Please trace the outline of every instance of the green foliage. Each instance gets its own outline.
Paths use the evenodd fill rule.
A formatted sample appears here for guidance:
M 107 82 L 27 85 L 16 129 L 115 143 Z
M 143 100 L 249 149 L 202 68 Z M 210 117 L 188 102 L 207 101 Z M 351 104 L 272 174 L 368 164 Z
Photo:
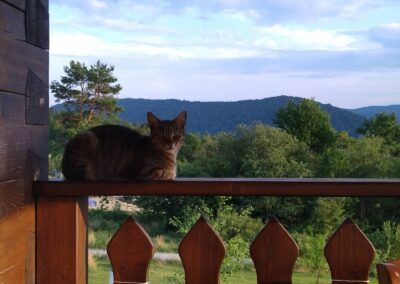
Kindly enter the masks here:
M 70 61 L 69 66 L 64 67 L 65 75 L 61 77 L 60 81 L 52 81 L 50 88 L 56 99 L 56 102 L 63 102 L 67 109 L 75 113 L 77 123 L 84 121 L 90 122 L 97 117 L 101 119 L 105 117 L 107 118 L 116 119 L 115 114 L 122 111 L 121 107 L 117 105 L 116 95 L 121 91 L 122 87 L 118 84 L 116 84 L 117 78 L 113 76 L 114 66 L 109 66 L 99 61 L 88 68 L 85 64 L 78 61 Z
M 321 277 L 323 273 L 327 268 L 327 264 L 323 253 L 326 240 L 326 234 L 314 234 L 307 233 L 303 234 L 293 234 L 300 248 L 300 252 L 299 263 L 304 266 L 314 273 L 316 279 L 315 283 L 319 283 Z
M 271 177 L 275 178 L 286 177 L 306 177 L 312 175 L 310 164 L 312 157 L 307 146 L 282 130 L 259 124 L 250 127 L 242 126 L 238 128 L 238 136 L 239 144 L 245 149 L 241 167 L 241 171 L 245 177 Z
M 334 143 L 336 134 L 335 131 L 331 125 L 329 116 L 327 112 L 323 111 L 315 101 L 307 99 L 303 99 L 300 103 L 294 103 L 293 101 L 289 101 L 286 107 L 279 109 L 276 113 L 276 118 L 274 122 L 278 127 L 283 129 L 303 142 L 310 146 L 311 149 L 316 152 L 321 152 Z
M 377 114 L 373 117 L 364 121 L 362 127 L 358 129 L 359 133 L 367 137 L 376 136 L 384 138 L 387 143 L 390 144 L 394 142 L 398 142 L 400 139 L 400 126 L 397 120 L 395 113 L 387 113 L 383 112 Z
M 345 198 L 317 198 L 314 206 L 313 213 L 311 218 L 311 222 L 312 226 L 308 229 L 314 233 L 318 235 L 319 234 L 326 234 L 333 231 L 336 227 L 342 223 L 346 216 L 345 211 L 346 206 L 349 200 Z

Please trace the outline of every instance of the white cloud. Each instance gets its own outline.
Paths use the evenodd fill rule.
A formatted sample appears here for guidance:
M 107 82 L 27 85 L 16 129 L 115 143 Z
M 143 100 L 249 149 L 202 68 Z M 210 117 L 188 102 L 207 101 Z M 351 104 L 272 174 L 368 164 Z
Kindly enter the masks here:
M 264 46 L 268 48 L 282 50 L 353 50 L 357 48 L 353 45 L 357 42 L 357 38 L 334 31 L 318 29 L 309 30 L 302 28 L 296 28 L 286 27 L 279 25 L 274 25 L 269 27 L 261 28 L 262 37 L 256 41 L 256 45 Z
M 108 7 L 108 5 L 105 1 L 97 0 L 89 0 L 89 4 L 92 8 L 97 9 L 103 9 Z

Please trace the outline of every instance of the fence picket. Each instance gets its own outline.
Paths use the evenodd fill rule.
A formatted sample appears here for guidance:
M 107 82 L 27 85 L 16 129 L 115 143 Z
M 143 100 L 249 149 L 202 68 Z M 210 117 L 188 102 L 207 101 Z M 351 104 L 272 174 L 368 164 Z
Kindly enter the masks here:
M 290 284 L 292 283 L 292 276 L 294 265 L 299 253 L 299 249 L 297 245 L 285 228 L 277 219 L 273 218 L 267 224 L 261 231 L 253 242 L 250 248 L 250 254 L 255 266 L 257 275 L 257 284 L 269 284 L 273 283 Z
M 149 263 L 151 260 L 154 253 L 154 249 L 152 241 L 144 229 L 133 218 L 128 218 L 120 227 L 118 231 L 114 235 L 108 244 L 107 251 L 112 267 L 114 275 L 114 283 L 146 283 L 147 279 Z
M 400 260 L 396 260 L 396 261 L 387 262 L 385 263 L 381 263 L 377 264 L 377 269 L 378 279 L 380 284 L 400 284 Z
M 218 284 L 221 265 L 225 254 L 225 248 L 222 240 L 218 235 L 203 217 L 200 217 L 198 221 L 193 226 L 181 242 L 178 251 L 184 267 L 185 275 L 185 284 Z
M 336 231 L 332 236 L 326 245 L 324 251 L 325 257 L 329 265 L 331 272 L 332 283 L 337 284 L 353 284 L 368 283 L 368 273 L 374 257 L 374 248 L 371 243 L 358 226 L 354 224 L 352 220 L 349 217 Z

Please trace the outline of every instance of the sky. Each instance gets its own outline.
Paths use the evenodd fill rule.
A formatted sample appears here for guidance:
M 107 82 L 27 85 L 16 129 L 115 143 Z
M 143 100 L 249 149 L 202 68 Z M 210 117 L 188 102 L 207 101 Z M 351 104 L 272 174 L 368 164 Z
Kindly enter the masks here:
M 303 97 L 345 108 L 354 108 L 372 105 L 400 104 L 400 0 L 394 0 L 247 0 L 164 0 L 50 0 L 50 81 L 59 80 L 63 73 L 63 68 L 71 60 L 77 60 L 90 65 L 98 60 L 115 66 L 114 74 L 123 88 L 118 98 L 178 99 L 194 101 L 234 101 L 246 99 L 259 99 L 282 95 Z

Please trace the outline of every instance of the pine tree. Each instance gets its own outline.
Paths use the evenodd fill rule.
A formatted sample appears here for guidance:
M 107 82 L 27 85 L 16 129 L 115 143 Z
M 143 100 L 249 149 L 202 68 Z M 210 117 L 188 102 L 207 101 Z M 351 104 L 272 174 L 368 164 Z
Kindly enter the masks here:
M 50 86 L 51 90 L 55 97 L 57 102 L 62 102 L 67 110 L 71 111 L 70 118 L 76 115 L 79 122 L 85 121 L 90 124 L 96 118 L 101 119 L 114 118 L 117 113 L 123 110 L 117 103 L 116 95 L 121 91 L 122 87 L 116 83 L 117 79 L 113 74 L 114 66 L 103 63 L 99 61 L 88 68 L 85 64 L 78 61 L 70 61 L 69 66 L 64 67 L 65 75 L 61 77 L 61 81 L 53 81 Z

